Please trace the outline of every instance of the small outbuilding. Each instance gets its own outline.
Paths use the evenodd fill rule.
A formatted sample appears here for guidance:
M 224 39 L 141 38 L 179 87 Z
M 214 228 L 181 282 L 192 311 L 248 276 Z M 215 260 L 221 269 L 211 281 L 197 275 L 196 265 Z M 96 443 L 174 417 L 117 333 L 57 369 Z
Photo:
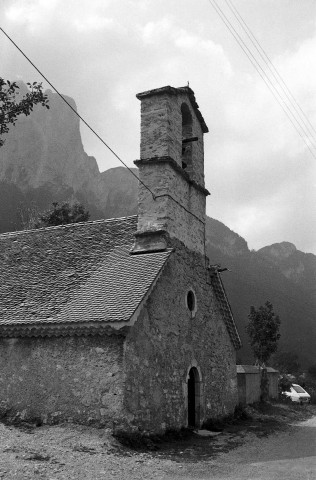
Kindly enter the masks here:
M 262 367 L 251 365 L 237 365 L 238 397 L 240 404 L 250 404 L 260 401 L 261 390 L 260 388 Z M 269 386 L 269 398 L 274 399 L 278 398 L 278 384 L 279 372 L 271 367 L 266 367 Z

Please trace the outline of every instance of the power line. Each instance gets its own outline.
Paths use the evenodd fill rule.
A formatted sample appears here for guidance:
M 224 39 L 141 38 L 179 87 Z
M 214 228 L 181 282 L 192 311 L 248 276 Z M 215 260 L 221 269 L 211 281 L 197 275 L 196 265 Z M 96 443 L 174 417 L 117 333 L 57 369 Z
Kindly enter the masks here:
M 142 181 L 139 178 L 125 163 L 116 153 L 96 132 L 84 119 L 72 106 L 63 96 L 57 89 L 48 79 L 36 66 L 22 50 L 18 46 L 0 26 L 0 29 L 3 33 L 18 50 L 35 69 L 55 91 L 59 96 L 80 119 L 112 153 L 128 170 L 151 194 L 154 200 L 160 197 L 167 196 L 165 195 L 155 195 L 147 185 Z M 168 197 L 181 207 L 189 214 L 205 225 L 205 223 L 198 217 L 194 213 L 190 211 L 176 200 L 171 195 L 167 195 Z
M 195 218 L 201 223 L 204 225 L 205 225 L 205 221 L 201 220 L 198 216 L 194 214 L 190 211 L 183 205 L 179 202 L 170 194 L 159 194 L 161 195 L 157 195 L 156 198 L 168 197 L 169 198 L 172 200 L 183 209 L 188 213 L 192 215 Z
M 256 58 L 245 43 L 232 24 L 224 13 L 218 5 L 215 0 L 208 0 L 214 9 L 228 29 L 239 45 L 260 76 L 266 84 L 272 94 L 281 107 L 284 112 L 287 116 L 296 130 L 303 140 L 313 156 L 316 160 L 316 157 L 310 146 L 307 142 L 304 136 L 298 128 L 294 122 L 295 121 L 299 127 L 305 133 L 303 128 L 292 112 L 286 104 L 275 87 L 258 62 Z M 316 150 L 315 144 L 311 146 Z
M 294 127 L 305 143 L 316 160 L 316 158 L 314 153 L 311 149 L 305 138 L 297 127 L 298 126 L 303 132 L 305 136 L 306 134 L 304 129 L 293 113 L 288 106 L 272 82 L 242 38 L 219 6 L 218 5 L 215 0 L 208 0 L 211 4 L 231 33 L 235 39 L 263 80 L 291 122 Z M 312 147 L 316 150 L 315 144 L 309 139 Z M 295 121 L 297 125 L 293 122 Z
M 295 98 L 291 91 L 278 71 L 265 51 L 237 9 L 230 0 L 224 0 L 233 14 L 244 31 L 259 54 L 261 58 L 267 66 L 273 77 L 276 81 L 280 87 L 298 115 L 305 126 L 310 135 L 315 138 L 316 131 L 309 119 Z
M 122 164 L 126 167 L 133 176 L 150 192 L 155 201 L 155 196 L 148 186 L 143 183 L 138 177 L 126 164 L 106 142 L 97 133 L 72 106 L 57 89 L 47 78 L 36 66 L 29 58 L 10 37 L 0 26 L 0 29 L 3 33 L 9 40 L 35 69 L 45 80 L 54 90 L 59 96 L 68 106 L 80 119 L 90 130 Z

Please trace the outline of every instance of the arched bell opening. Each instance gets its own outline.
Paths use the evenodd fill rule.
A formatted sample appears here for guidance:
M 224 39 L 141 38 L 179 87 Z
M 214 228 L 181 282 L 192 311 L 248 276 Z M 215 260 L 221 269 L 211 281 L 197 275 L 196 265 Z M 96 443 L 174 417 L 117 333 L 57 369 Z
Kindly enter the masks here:
M 201 399 L 200 384 L 200 376 L 197 368 L 193 367 L 189 370 L 187 385 L 188 397 L 187 395 L 188 403 L 188 426 L 192 428 L 198 428 L 200 425 L 200 413 L 201 407 L 200 403 Z
M 190 142 L 187 143 L 188 139 L 191 139 L 192 135 L 192 124 L 193 122 L 192 115 L 188 106 L 186 103 L 182 103 L 181 107 L 182 121 L 182 168 L 186 170 L 190 170 L 192 166 L 192 143 Z

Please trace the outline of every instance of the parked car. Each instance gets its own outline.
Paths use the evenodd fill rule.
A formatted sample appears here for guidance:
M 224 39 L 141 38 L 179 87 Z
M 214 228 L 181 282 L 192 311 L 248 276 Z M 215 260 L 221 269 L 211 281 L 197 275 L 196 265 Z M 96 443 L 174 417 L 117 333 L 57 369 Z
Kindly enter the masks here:
M 311 397 L 301 386 L 296 384 L 292 384 L 291 388 L 290 386 L 290 391 L 285 391 L 281 393 L 292 400 L 292 402 L 296 402 L 301 404 L 306 403 L 310 403 L 311 399 Z

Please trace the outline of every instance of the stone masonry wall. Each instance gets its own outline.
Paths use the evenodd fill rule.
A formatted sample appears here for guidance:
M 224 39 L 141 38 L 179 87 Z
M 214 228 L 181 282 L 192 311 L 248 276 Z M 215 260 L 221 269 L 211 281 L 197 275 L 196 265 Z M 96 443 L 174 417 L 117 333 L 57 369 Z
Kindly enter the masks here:
M 162 431 L 171 427 L 179 428 L 188 424 L 187 382 L 189 369 L 194 365 L 201 374 L 200 425 L 205 419 L 223 416 L 232 412 L 237 402 L 236 355 L 211 287 L 208 283 L 204 257 L 188 250 L 178 242 L 172 242 L 177 244 L 177 250 L 170 258 L 155 288 L 134 327 L 127 336 L 125 351 L 126 382 L 125 386 L 126 394 L 124 405 L 132 424 L 150 431 Z M 196 293 L 197 309 L 194 319 L 186 304 L 186 296 L 190 288 Z
M 172 95 L 165 93 L 163 94 L 155 95 L 142 99 L 141 104 L 141 159 L 168 156 L 174 159 L 181 168 L 182 164 L 182 121 L 181 106 L 184 102 L 188 107 L 192 116 L 192 137 L 197 136 L 199 140 L 190 144 L 192 151 L 192 166 L 190 169 L 190 178 L 204 187 L 204 150 L 203 133 L 198 119 L 187 95 L 184 94 Z
M 171 237 L 181 238 L 187 247 L 204 255 L 204 238 L 205 234 L 204 230 L 205 214 L 205 195 L 193 186 L 167 163 L 156 163 L 140 166 L 142 174 L 142 179 L 146 185 L 154 191 L 157 197 L 155 200 L 145 187 L 140 186 L 139 197 L 138 226 L 138 231 L 143 232 L 149 229 L 161 228 L 166 230 Z M 158 197 L 162 194 L 167 196 Z M 188 211 L 194 213 L 192 216 Z
M 167 231 L 171 237 L 181 239 L 188 248 L 204 255 L 205 251 L 204 239 L 205 235 L 205 209 L 207 192 L 203 190 L 204 184 L 204 155 L 203 130 L 198 115 L 197 106 L 193 107 L 189 95 L 179 90 L 173 90 L 176 94 L 169 91 L 150 92 L 149 96 L 141 97 L 141 160 L 135 163 L 139 166 L 139 177 L 141 181 L 139 188 L 138 232 L 144 233 L 148 230 L 163 229 Z M 183 146 L 191 151 L 190 162 L 186 168 L 182 168 L 184 159 L 182 150 Z M 196 137 L 197 141 L 182 145 L 182 139 Z M 182 125 L 182 120 L 190 123 Z M 154 199 L 150 191 L 155 195 Z
M 182 144 L 181 129 L 181 111 L 179 111 L 176 97 L 165 94 L 146 98 L 141 101 L 141 134 L 140 159 L 165 156 L 169 156 L 175 160 L 180 166 Z
M 121 417 L 123 386 L 122 364 L 123 360 L 123 336 L 102 336 L 74 337 L 28 338 L 0 339 L 0 404 L 4 409 L 7 404 L 12 408 L 12 413 L 18 415 L 21 419 L 41 418 L 44 423 L 54 423 L 60 421 L 77 421 L 81 423 L 99 423 L 112 426 L 115 421 Z

